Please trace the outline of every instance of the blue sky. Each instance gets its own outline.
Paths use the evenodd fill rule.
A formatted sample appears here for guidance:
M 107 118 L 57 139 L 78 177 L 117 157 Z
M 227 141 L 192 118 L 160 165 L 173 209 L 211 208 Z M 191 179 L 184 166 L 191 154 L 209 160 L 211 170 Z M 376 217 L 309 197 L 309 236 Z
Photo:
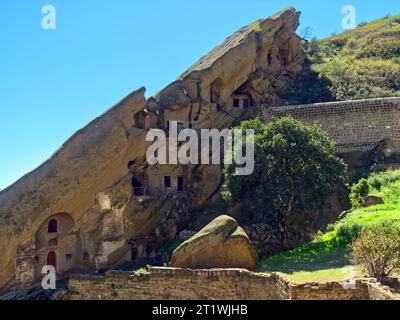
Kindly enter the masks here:
M 301 27 L 310 25 L 314 31 L 312 35 L 320 38 L 328 36 L 333 32 L 341 32 L 342 8 L 345 4 L 356 7 L 357 23 L 382 17 L 388 13 L 395 14 L 400 12 L 400 2 L 396 0 L 364 0 L 332 1 L 310 0 L 296 1 L 248 0 L 244 1 L 234 0 L 148 0 L 144 1 L 130 0 L 1 0 L 0 5 L 0 188 L 4 188 L 45 161 L 69 136 L 129 93 L 142 86 L 147 88 L 147 96 L 154 94 L 178 76 L 200 57 L 240 27 L 260 18 L 268 16 L 290 5 L 302 11 Z M 45 30 L 41 28 L 42 7 L 49 4 L 56 8 L 57 30 Z

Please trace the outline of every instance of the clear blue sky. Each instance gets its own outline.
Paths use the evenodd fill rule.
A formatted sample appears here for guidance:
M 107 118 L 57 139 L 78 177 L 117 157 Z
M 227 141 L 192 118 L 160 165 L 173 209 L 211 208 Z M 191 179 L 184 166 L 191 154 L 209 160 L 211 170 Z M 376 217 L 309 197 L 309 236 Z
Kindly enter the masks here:
M 129 93 L 142 86 L 147 87 L 147 96 L 153 94 L 173 80 L 200 57 L 240 27 L 260 18 L 268 16 L 290 5 L 302 11 L 301 27 L 309 25 L 314 29 L 313 35 L 320 38 L 341 31 L 342 7 L 348 4 L 354 5 L 357 11 L 357 23 L 382 17 L 388 13 L 394 14 L 400 11 L 400 0 L 350 0 L 346 1 L 296 0 L 283 1 L 261 0 L 156 0 L 0 0 L 0 188 L 4 188 L 45 161 L 70 135 Z M 56 7 L 57 30 L 43 30 L 41 26 L 42 15 L 41 10 L 47 3 Z

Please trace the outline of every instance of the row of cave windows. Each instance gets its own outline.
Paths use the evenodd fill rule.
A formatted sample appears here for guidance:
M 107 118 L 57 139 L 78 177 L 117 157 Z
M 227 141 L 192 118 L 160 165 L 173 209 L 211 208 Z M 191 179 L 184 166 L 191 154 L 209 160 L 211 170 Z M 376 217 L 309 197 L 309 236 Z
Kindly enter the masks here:
M 133 193 L 137 196 L 141 196 L 145 193 L 143 185 L 137 178 L 133 177 L 132 180 Z M 177 180 L 177 191 L 179 192 L 183 192 L 184 190 L 184 177 L 178 175 Z M 172 186 L 172 177 L 170 176 L 164 176 L 164 189 L 170 189 Z
M 50 251 L 47 256 L 47 265 L 51 265 L 55 267 L 56 269 L 57 256 L 55 252 L 54 251 Z M 89 255 L 86 251 L 83 255 L 83 261 L 89 261 Z M 67 261 L 70 261 L 72 258 L 72 254 L 69 253 L 65 255 Z M 34 259 L 35 263 L 39 263 L 39 257 L 36 256 Z
M 152 244 L 148 244 L 147 246 L 146 244 L 146 257 L 148 261 L 154 258 L 155 258 L 156 254 L 155 253 L 154 247 Z M 134 245 L 131 249 L 131 261 L 135 262 L 138 258 L 138 250 Z
M 233 101 L 233 107 L 236 108 L 240 108 L 240 107 L 244 108 L 248 108 L 252 105 L 251 104 L 249 99 L 243 99 L 235 98 Z
M 285 56 L 281 57 L 278 55 L 275 57 L 282 62 L 280 63 L 284 66 L 288 66 L 288 60 Z M 268 64 L 270 65 L 272 64 L 272 60 L 273 60 L 272 54 L 268 54 Z

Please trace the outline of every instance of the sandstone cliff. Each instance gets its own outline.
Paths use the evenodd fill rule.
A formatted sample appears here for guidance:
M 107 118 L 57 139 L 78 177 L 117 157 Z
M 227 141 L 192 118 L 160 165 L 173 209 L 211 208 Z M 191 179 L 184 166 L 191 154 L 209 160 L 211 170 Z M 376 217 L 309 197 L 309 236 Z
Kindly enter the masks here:
M 288 8 L 283 11 L 242 28 L 197 62 L 172 83 L 153 97 L 146 99 L 142 88 L 132 93 L 71 137 L 48 161 L 0 193 L 0 287 L 15 278 L 21 283 L 40 277 L 41 266 L 51 263 L 62 273 L 78 269 L 93 270 L 129 261 L 138 262 L 155 258 L 157 249 L 164 243 L 173 238 L 189 220 L 193 211 L 206 203 L 216 194 L 221 184 L 220 166 L 211 165 L 171 166 L 150 166 L 145 159 L 146 148 L 150 145 L 144 139 L 149 128 L 168 129 L 169 121 L 179 121 L 183 127 L 210 128 L 226 129 L 243 117 L 258 113 L 260 105 L 264 103 L 272 104 L 278 101 L 280 92 L 291 75 L 300 71 L 303 59 L 299 37 L 294 33 L 298 25 L 299 13 L 293 8 Z

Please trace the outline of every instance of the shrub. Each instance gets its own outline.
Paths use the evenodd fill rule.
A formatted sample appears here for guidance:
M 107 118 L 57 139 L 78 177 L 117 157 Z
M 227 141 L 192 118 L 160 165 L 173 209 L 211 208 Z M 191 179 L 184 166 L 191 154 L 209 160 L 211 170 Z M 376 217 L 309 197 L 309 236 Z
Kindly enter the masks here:
M 254 22 L 251 26 L 251 29 L 256 32 L 256 33 L 261 32 L 261 25 L 259 21 L 256 21 L 258 22 Z
M 400 269 L 400 230 L 388 224 L 384 224 L 364 230 L 358 238 L 350 245 L 351 252 L 349 256 L 350 260 L 353 265 L 359 265 L 367 272 L 370 277 L 373 277 L 380 281 L 389 276 L 394 272 Z
M 370 185 L 367 179 L 363 178 L 361 179 L 360 179 L 358 183 L 354 184 L 351 188 L 350 195 L 350 199 L 351 203 L 354 208 L 362 206 L 366 197 L 368 196 L 370 189 Z
M 381 190 L 382 186 L 387 186 L 395 182 L 400 181 L 400 170 L 389 170 L 384 172 L 374 173 L 368 178 L 369 183 L 374 190 L 379 191 Z
M 346 245 L 352 242 L 362 231 L 363 230 L 363 226 L 359 224 L 339 224 L 338 228 L 337 229 L 337 238 L 338 244 L 342 245 Z

